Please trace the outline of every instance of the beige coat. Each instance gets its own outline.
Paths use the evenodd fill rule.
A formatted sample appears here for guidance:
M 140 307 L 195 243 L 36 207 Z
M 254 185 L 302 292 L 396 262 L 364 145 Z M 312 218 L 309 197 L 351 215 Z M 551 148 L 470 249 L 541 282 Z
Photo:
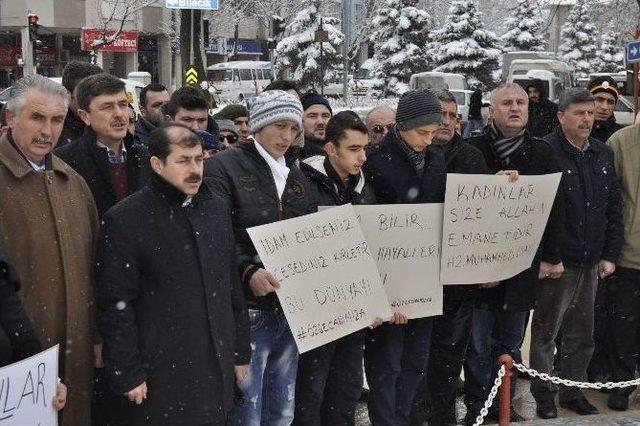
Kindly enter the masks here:
M 618 265 L 628 268 L 640 269 L 640 146 L 640 123 L 619 130 L 611 136 L 607 142 L 614 153 L 616 172 L 620 180 L 623 201 L 624 240 Z
M 22 285 L 20 295 L 38 337 L 45 349 L 60 343 L 60 368 L 59 375 L 68 387 L 67 405 L 63 413 L 63 425 L 89 425 L 93 375 L 93 350 L 95 322 L 94 290 L 92 272 L 98 225 L 97 213 L 91 193 L 84 180 L 65 163 L 54 155 L 49 155 L 46 172 L 36 173 L 4 135 L 0 140 L 0 243 L 17 271 Z

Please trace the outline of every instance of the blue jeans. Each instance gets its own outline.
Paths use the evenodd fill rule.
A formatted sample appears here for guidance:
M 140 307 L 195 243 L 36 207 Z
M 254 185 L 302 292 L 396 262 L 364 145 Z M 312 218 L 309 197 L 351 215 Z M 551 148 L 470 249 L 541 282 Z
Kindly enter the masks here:
M 229 425 L 256 426 L 264 425 L 275 426 L 289 426 L 293 420 L 294 412 L 295 387 L 298 359 L 298 351 L 285 317 L 281 310 L 259 310 L 249 309 L 252 354 L 250 363 L 248 376 L 245 380 L 238 382 L 238 386 L 244 397 L 244 403 L 233 408 L 229 416 Z
M 421 318 L 410 320 L 407 325 L 394 325 L 386 324 L 367 331 L 364 360 L 367 379 L 370 388 L 368 400 L 369 416 L 373 426 L 401 426 L 410 424 L 410 414 L 414 399 L 419 386 L 425 375 L 430 345 L 433 318 Z
M 478 411 L 483 407 L 491 389 L 498 370 L 497 359 L 501 354 L 508 354 L 514 357 L 518 356 L 524 331 L 527 312 L 492 311 L 483 309 L 474 308 L 471 341 L 468 347 L 464 368 L 465 382 L 465 404 L 468 410 Z M 511 397 L 514 395 L 517 375 L 513 374 L 511 382 Z

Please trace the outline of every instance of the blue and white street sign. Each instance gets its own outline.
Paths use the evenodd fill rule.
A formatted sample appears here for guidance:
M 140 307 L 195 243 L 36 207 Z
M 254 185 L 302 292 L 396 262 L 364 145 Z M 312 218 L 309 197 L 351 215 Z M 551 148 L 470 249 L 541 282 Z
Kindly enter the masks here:
M 627 63 L 640 62 L 640 40 L 634 40 L 636 41 L 631 41 L 627 43 L 626 55 Z
M 218 10 L 218 0 L 166 0 L 165 4 L 167 8 L 176 9 L 189 9 L 212 10 Z

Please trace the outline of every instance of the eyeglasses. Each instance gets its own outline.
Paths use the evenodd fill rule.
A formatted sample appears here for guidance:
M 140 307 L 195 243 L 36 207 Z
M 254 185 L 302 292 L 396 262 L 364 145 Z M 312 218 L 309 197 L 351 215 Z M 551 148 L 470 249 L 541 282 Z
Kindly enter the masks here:
M 383 125 L 376 125 L 372 127 L 372 131 L 377 134 L 381 134 L 385 132 L 385 127 L 387 131 L 391 129 L 394 125 L 396 123 L 391 123 L 393 124 Z
M 238 140 L 238 136 L 237 136 L 233 134 L 229 134 L 227 135 L 220 135 L 220 139 L 222 140 L 226 140 L 229 144 L 235 144 Z

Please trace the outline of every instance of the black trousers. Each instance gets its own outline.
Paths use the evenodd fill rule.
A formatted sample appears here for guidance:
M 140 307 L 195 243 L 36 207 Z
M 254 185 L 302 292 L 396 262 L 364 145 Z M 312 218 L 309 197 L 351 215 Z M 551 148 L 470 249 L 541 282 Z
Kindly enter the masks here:
M 430 425 L 446 424 L 452 421 L 455 425 L 455 402 L 457 382 L 461 372 L 465 355 L 470 338 L 475 300 L 475 291 L 462 297 L 449 297 L 446 287 L 443 308 L 443 315 L 434 317 L 430 354 L 427 366 L 427 379 L 422 381 L 414 401 L 411 421 L 412 425 L 422 425 L 427 419 Z
M 305 353 L 299 355 L 297 378 L 296 383 L 294 425 L 310 426 L 329 425 L 333 426 L 354 425 L 356 405 L 361 395 L 363 382 L 363 358 L 365 331 L 361 330 Z
M 610 323 L 610 298 L 608 295 L 610 287 L 611 279 L 603 279 L 599 280 L 594 307 L 594 341 L 595 345 L 593 354 L 587 371 L 588 375 L 589 381 L 599 380 L 604 379 L 605 380 L 611 375 L 610 366 L 611 362 L 610 358 L 609 345 L 611 324 Z
M 609 325 L 608 333 L 609 367 L 611 372 L 610 381 L 625 381 L 634 379 L 638 354 L 638 333 L 640 329 L 640 270 L 618 267 L 613 277 L 607 281 L 607 304 L 610 308 L 608 321 Z M 617 392 L 630 394 L 636 387 L 629 387 Z

